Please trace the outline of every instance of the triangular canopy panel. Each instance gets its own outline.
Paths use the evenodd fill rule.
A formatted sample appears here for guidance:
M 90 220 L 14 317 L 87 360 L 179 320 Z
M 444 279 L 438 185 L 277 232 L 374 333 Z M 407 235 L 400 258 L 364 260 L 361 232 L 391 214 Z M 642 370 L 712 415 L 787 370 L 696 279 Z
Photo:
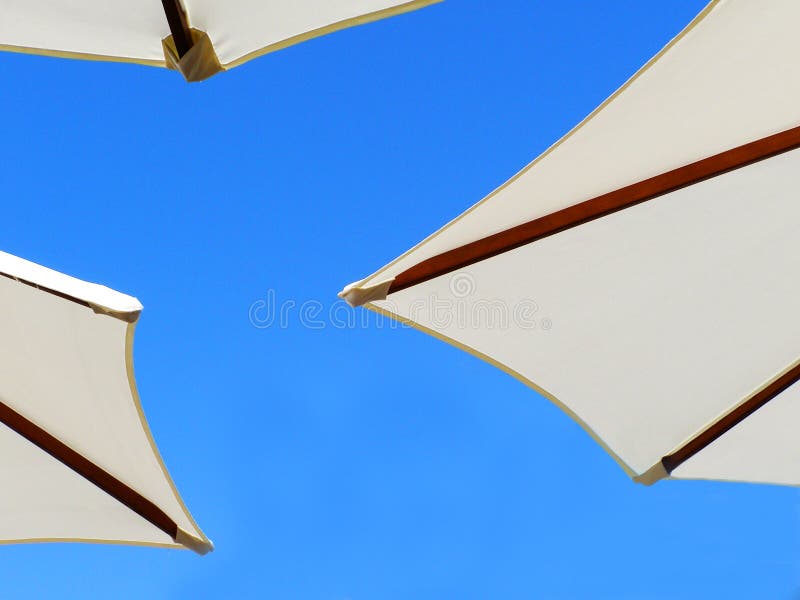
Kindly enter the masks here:
M 4 482 L 0 496 L 0 543 L 38 541 L 88 541 L 116 543 L 122 540 L 129 543 L 176 545 L 169 536 L 85 479 L 4 425 L 0 425 L 0 476 Z
M 0 49 L 57 56 L 129 62 L 159 66 L 167 66 L 162 40 L 172 35 L 165 12 L 183 13 L 185 25 L 207 35 L 221 69 L 228 69 L 263 54 L 333 31 L 416 9 L 439 0 L 224 0 L 164 0 L 163 5 L 155 0 L 4 0 L 0 27 Z
M 800 80 L 795 59 L 800 47 L 793 25 L 800 16 L 800 4 L 791 0 L 757 3 L 746 0 L 713 1 L 676 39 L 581 124 L 500 189 L 377 273 L 344 289 L 342 297 L 411 324 L 495 364 L 548 396 L 587 429 L 638 482 L 650 483 L 668 475 L 800 484 L 800 473 L 791 459 L 800 445 L 787 434 L 769 439 L 772 420 L 790 417 L 792 386 L 800 377 L 800 322 L 797 318 L 800 264 L 800 107 Z M 760 449 L 744 461 L 730 447 Z M 760 470 L 761 458 L 771 466 Z
M 778 132 L 800 125 L 800 80 L 796 58 L 800 53 L 800 38 L 794 28 L 800 17 L 800 4 L 794 0 L 755 2 L 748 0 L 715 0 L 655 57 L 581 123 L 500 188 L 391 263 L 357 284 L 364 288 L 397 275 L 428 258 L 567 207 Z
M 3 452 L 0 456 L 0 468 L 23 479 L 8 478 L 0 497 L 8 510 L 0 511 L 0 542 L 8 530 L 18 532 L 6 539 L 61 538 L 65 537 L 185 546 L 204 552 L 212 547 L 186 510 L 157 451 L 141 409 L 135 385 L 132 360 L 133 335 L 141 304 L 134 298 L 44 268 L 4 253 L 0 253 L 0 372 L 0 422 L 5 423 L 4 444 L 27 447 L 25 453 Z M 19 534 L 18 512 L 29 514 L 30 507 L 46 505 L 48 518 L 42 517 L 35 529 Z M 49 481 L 66 481 L 64 490 L 55 489 L 58 500 L 27 497 L 36 490 L 43 490 Z M 169 522 L 166 533 L 147 521 L 148 512 L 166 515 L 159 522 Z M 82 527 L 96 509 L 99 524 Z M 113 514 L 121 517 L 119 527 L 111 523 Z M 29 466 L 24 461 L 32 455 L 37 460 Z M 100 471 L 100 481 L 89 482 Z M 140 506 L 140 515 L 131 509 Z M 25 484 L 15 488 L 15 480 Z

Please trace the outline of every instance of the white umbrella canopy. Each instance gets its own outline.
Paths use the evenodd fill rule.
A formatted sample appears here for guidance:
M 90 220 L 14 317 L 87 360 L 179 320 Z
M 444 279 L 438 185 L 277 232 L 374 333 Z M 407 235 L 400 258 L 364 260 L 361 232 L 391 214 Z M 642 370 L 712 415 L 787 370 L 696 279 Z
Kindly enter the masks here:
M 0 431 L 0 478 L 4 483 L 0 498 L 0 543 L 47 541 L 79 541 L 189 548 L 204 555 L 213 547 L 193 520 L 180 497 L 159 454 L 142 411 L 134 378 L 132 356 L 134 329 L 142 307 L 137 299 L 95 284 L 78 280 L 0 251 Z
M 431 236 L 372 275 L 343 289 L 341 297 L 412 325 L 492 363 L 545 395 L 581 424 L 637 482 L 649 484 L 667 477 L 800 484 L 800 445 L 794 429 L 800 415 L 800 320 L 797 316 L 800 264 L 800 107 L 800 78 L 796 77 L 800 40 L 795 30 L 800 4 L 792 0 L 719 0 L 710 3 L 687 28 L 586 119 L 511 180 Z
M 227 0 L 163 0 L 161 5 L 154 0 L 1 0 L 3 17 L 0 21 L 0 49 L 13 51 L 64 57 L 127 62 L 172 68 L 181 71 L 188 81 L 198 81 L 262 55 L 336 30 L 384 18 L 426 6 L 441 0 Z

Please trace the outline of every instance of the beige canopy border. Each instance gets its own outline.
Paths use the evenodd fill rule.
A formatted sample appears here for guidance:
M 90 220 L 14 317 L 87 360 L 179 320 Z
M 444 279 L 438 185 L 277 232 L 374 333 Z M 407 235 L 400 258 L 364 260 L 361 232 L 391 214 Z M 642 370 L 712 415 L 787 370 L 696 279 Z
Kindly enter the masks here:
M 0 51 L 4 51 L 64 58 L 111 62 L 121 62 L 168 68 L 179 71 L 188 82 L 202 81 L 219 72 L 229 70 L 261 56 L 322 36 L 355 26 L 369 23 L 423 8 L 444 0 L 412 0 L 403 4 L 343 20 L 266 46 L 228 63 L 220 63 L 207 33 L 191 27 L 191 21 L 180 0 L 162 0 L 171 34 L 162 40 L 164 60 L 143 59 L 11 45 L 0 44 Z
M 0 422 L 93 484 L 168 535 L 176 545 L 164 544 L 140 543 L 124 541 L 67 538 L 8 540 L 1 543 L 64 542 L 84 542 L 166 547 L 184 547 L 203 555 L 213 550 L 213 546 L 207 538 L 198 538 L 181 529 L 170 517 L 155 504 L 124 483 L 0 400 Z M 103 314 L 127 323 L 125 356 L 128 381 L 139 418 L 152 450 L 181 508 L 196 530 L 200 530 L 179 494 L 158 451 L 144 415 L 135 382 L 132 358 L 133 335 L 140 311 L 122 312 L 109 309 L 0 271 L 2 276 L 89 308 L 98 314 Z
M 479 262 L 672 192 L 795 149 L 800 148 L 800 126 L 737 147 L 577 204 L 434 256 L 419 263 L 400 273 L 395 277 L 364 288 L 354 287 L 346 289 L 342 294 L 351 304 L 358 305 L 381 300 L 394 293 L 450 273 Z M 719 419 L 687 441 L 644 473 L 633 478 L 636 482 L 648 485 L 669 476 L 671 472 L 733 428 L 788 388 L 800 380 L 800 363 L 790 367 Z

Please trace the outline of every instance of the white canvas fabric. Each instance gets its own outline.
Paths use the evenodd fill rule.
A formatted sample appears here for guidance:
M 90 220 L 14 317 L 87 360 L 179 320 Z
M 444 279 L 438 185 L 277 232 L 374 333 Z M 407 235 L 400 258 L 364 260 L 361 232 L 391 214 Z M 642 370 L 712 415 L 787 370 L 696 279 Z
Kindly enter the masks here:
M 428 258 L 545 215 L 799 125 L 800 82 L 787 76 L 797 70 L 790 62 L 800 47 L 791 25 L 800 14 L 800 4 L 787 0 L 765 3 L 731 0 L 714 2 L 655 59 L 585 121 L 508 184 L 386 267 L 343 290 L 342 297 L 410 324 L 494 364 L 544 394 L 577 420 L 634 477 L 653 472 L 668 457 L 800 360 L 800 322 L 796 317 L 800 255 L 800 151 L 793 150 L 702 181 L 393 293 L 382 293 L 397 275 Z M 797 394 L 796 385 L 676 469 L 672 476 L 800 484 L 789 426 L 767 443 L 772 423 L 792 417 L 790 397 Z
M 153 441 L 140 405 L 133 375 L 132 350 L 135 321 L 142 306 L 136 299 L 98 285 L 84 282 L 0 252 L 0 398 L 3 403 L 159 507 L 195 542 L 198 550 L 209 550 L 211 545 L 189 515 L 169 477 Z M 9 475 L 3 481 L 16 482 L 0 493 L 0 540 L 71 539 L 181 546 L 140 516 L 7 427 L 0 427 L 0 444 L 9 451 L 0 453 L 0 472 Z
M 44 54 L 125 61 L 161 66 L 165 64 L 162 40 L 171 34 L 161 3 L 156 0 L 141 1 L 123 0 L 3 0 L 0 22 L 0 48 Z M 190 26 L 208 33 L 220 62 L 226 69 L 265 52 L 337 29 L 389 16 L 430 4 L 430 0 L 296 0 L 289 2 L 278 0 L 227 0 L 223 2 L 208 0 L 183 0 Z
M 5 426 L 0 425 L 0 475 L 5 483 L 0 498 L 0 542 L 75 541 L 146 543 L 174 545 L 170 537 L 101 490 Z
M 800 384 L 795 384 L 771 401 L 703 451 L 680 466 L 672 473 L 673 477 L 685 479 L 717 479 L 722 480 L 797 485 L 800 480 L 800 443 L 798 443 L 797 426 L 800 421 Z
M 390 278 L 427 258 L 536 218 L 760 138 L 800 125 L 796 99 L 800 96 L 800 78 L 793 75 L 797 70 L 792 58 L 800 53 L 800 39 L 792 27 L 800 16 L 800 4 L 792 0 L 772 0 L 767 3 L 744 0 L 718 0 L 711 3 L 681 34 L 579 125 L 504 185 L 428 238 L 374 274 L 357 283 L 362 287 Z

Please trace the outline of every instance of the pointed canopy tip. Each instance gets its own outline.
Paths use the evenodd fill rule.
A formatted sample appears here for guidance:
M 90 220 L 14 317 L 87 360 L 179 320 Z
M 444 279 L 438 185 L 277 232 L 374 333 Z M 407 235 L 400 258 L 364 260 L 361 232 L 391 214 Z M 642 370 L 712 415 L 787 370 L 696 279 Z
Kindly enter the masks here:
M 643 473 L 634 477 L 633 476 L 633 481 L 648 487 L 660 481 L 669 477 L 669 473 L 661 460 L 652 467 Z
M 180 544 L 186 548 L 189 549 L 202 556 L 214 551 L 214 545 L 211 540 L 198 538 L 188 533 L 182 529 L 178 528 L 176 537 L 175 538 L 176 543 Z
M 391 286 L 395 278 L 390 278 L 371 285 L 362 287 L 360 282 L 353 283 L 345 287 L 338 295 L 338 296 L 346 301 L 351 307 L 359 307 L 369 302 L 385 300 L 387 297 Z

